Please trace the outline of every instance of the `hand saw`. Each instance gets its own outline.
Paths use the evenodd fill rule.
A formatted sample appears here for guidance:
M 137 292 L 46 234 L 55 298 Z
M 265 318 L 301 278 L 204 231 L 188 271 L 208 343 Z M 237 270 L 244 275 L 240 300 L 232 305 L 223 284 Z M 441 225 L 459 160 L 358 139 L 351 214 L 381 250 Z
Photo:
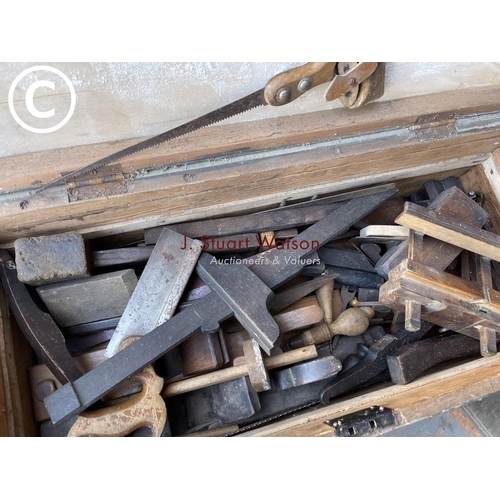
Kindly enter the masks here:
M 369 62 L 359 62 L 342 74 L 337 73 L 337 62 L 312 62 L 279 74 L 272 78 L 265 87 L 229 104 L 175 128 L 114 153 L 81 168 L 57 178 L 36 190 L 34 194 L 39 194 L 49 188 L 97 169 L 139 152 L 156 146 L 199 129 L 204 128 L 257 107 L 266 105 L 281 106 L 290 103 L 311 89 L 321 84 L 332 81 L 325 95 L 326 100 L 330 101 L 345 95 L 371 76 L 375 71 L 379 63 Z

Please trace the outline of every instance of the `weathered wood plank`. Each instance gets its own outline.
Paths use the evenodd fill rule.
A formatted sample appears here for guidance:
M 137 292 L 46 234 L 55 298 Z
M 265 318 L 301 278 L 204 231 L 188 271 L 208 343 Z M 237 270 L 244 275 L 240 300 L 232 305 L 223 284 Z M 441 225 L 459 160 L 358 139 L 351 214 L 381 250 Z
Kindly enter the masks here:
M 183 163 L 191 160 L 245 148 L 252 150 L 280 147 L 306 142 L 312 142 L 332 137 L 343 137 L 366 133 L 390 127 L 404 126 L 414 123 L 421 115 L 459 110 L 462 114 L 486 112 L 500 109 L 500 86 L 483 88 L 469 88 L 384 102 L 374 102 L 368 106 L 353 110 L 343 108 L 236 124 L 218 126 L 200 130 L 187 137 L 181 137 L 162 146 L 140 153 L 121 162 L 125 171 L 132 171 L 153 165 Z M 64 172 L 72 171 L 107 155 L 136 143 L 137 138 L 85 146 L 79 146 L 11 157 L 0 158 L 0 170 L 3 174 L 2 189 L 8 191 L 45 183 Z
M 470 141 L 455 138 L 439 141 L 439 147 L 434 148 L 431 143 L 422 143 L 363 153 L 338 158 L 331 150 L 323 160 L 310 152 L 299 159 L 294 154 L 272 162 L 265 160 L 249 165 L 201 172 L 188 182 L 179 174 L 157 179 L 144 191 L 135 188 L 126 195 L 71 203 L 49 196 L 30 199 L 29 209 L 21 210 L 18 201 L 6 202 L 0 207 L 0 244 L 7 247 L 18 237 L 61 232 L 69 229 L 95 236 L 183 221 L 237 213 L 276 206 L 284 199 L 303 199 L 307 197 L 367 186 L 396 179 L 403 181 L 411 177 L 456 170 L 460 166 L 468 166 L 485 159 L 488 152 L 494 149 L 500 133 L 492 131 L 474 135 Z M 380 144 L 379 148 L 389 148 L 389 143 Z M 467 159 L 457 161 L 457 157 L 467 157 Z M 245 197 L 240 195 L 244 185 Z
M 333 428 L 325 424 L 326 420 L 337 418 L 375 405 L 387 407 L 396 411 L 404 423 L 410 423 L 427 417 L 447 409 L 496 391 L 500 389 L 500 357 L 496 356 L 473 361 L 429 375 L 425 376 L 409 385 L 384 387 L 358 396 L 347 396 L 328 406 L 305 412 L 282 422 L 272 423 L 263 428 L 247 432 L 241 435 L 247 437 L 262 436 L 334 436 Z
M 0 383 L 0 437 L 15 436 L 14 415 L 15 411 L 12 388 L 10 381 L 11 376 L 9 372 L 8 359 L 10 355 L 8 351 L 8 336 L 10 336 L 10 327 L 7 302 L 3 287 L 0 286 Z
M 484 195 L 483 207 L 489 215 L 489 221 L 495 234 L 500 234 L 500 205 L 497 201 L 500 197 L 500 152 L 497 148 L 493 153 L 483 164 L 475 166 L 461 176 L 460 179 L 466 193 L 472 191 Z
M 500 261 L 500 237 L 493 233 L 486 231 L 465 223 L 459 220 L 436 213 L 426 208 L 407 202 L 404 211 L 396 220 L 396 222 L 409 228 L 437 239 L 484 256 L 496 261 Z

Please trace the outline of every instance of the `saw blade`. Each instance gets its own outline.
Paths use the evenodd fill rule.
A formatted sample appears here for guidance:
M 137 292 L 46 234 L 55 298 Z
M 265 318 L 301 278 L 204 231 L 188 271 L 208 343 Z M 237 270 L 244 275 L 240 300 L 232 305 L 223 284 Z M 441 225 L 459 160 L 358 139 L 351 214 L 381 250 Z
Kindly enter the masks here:
M 290 410 L 285 411 L 278 414 L 267 417 L 260 420 L 247 425 L 241 427 L 237 430 L 232 431 L 225 434 L 220 437 L 232 437 L 243 433 L 257 428 L 262 426 L 268 423 L 276 420 L 282 417 L 290 415 L 311 407 L 320 405 L 320 400 L 315 400 L 309 403 Z
M 177 127 L 116 152 L 79 169 L 66 174 L 46 184 L 35 191 L 38 195 L 50 187 L 60 184 L 69 179 L 72 179 L 117 161 L 123 158 L 153 147 L 176 138 L 206 127 L 259 106 L 268 105 L 263 98 L 263 88 L 238 100 Z

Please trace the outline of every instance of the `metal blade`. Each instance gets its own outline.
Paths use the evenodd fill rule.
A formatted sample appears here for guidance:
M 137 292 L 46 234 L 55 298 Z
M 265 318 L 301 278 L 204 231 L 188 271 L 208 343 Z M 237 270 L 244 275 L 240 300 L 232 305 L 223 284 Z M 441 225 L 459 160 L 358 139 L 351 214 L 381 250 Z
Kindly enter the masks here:
M 194 131 L 214 124 L 262 105 L 268 105 L 262 98 L 263 88 L 240 99 L 182 125 L 158 135 L 145 140 L 103 158 L 91 164 L 62 176 L 46 184 L 35 191 L 35 194 L 39 194 L 51 187 L 59 184 L 68 179 L 74 178 L 104 166 L 141 151 L 158 145 Z

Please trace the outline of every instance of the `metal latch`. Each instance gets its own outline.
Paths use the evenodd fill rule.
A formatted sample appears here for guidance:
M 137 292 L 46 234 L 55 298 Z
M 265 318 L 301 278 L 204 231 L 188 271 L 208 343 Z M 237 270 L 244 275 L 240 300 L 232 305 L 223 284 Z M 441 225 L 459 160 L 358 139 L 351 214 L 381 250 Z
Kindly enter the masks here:
M 335 429 L 335 436 L 340 437 L 357 437 L 366 436 L 378 433 L 382 430 L 395 425 L 396 421 L 395 414 L 391 409 L 383 407 L 374 406 L 337 419 L 328 420 L 325 423 Z

